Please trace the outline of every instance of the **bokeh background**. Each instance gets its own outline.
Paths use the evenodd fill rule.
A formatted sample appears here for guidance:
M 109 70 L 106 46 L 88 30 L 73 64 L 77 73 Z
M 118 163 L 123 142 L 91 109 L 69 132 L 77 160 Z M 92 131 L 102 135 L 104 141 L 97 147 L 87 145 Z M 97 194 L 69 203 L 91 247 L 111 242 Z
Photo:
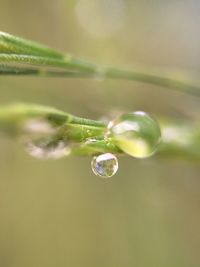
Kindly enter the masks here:
M 200 263 L 200 166 L 196 163 L 181 159 L 167 158 L 154 158 L 146 160 L 137 160 L 127 157 L 120 158 L 120 168 L 118 174 L 111 179 L 105 180 L 94 176 L 90 168 L 90 158 L 70 157 L 55 161 L 39 161 L 27 155 L 19 143 L 1 136 L 0 143 L 0 267 L 43 267 L 47 266 L 96 267 L 153 267 L 157 266 L 168 267 L 198 267 Z M 0 0 L 0 24 L 1 30 L 46 44 L 57 49 L 100 64 L 118 66 L 128 68 L 139 66 L 159 69 L 181 70 L 197 81 L 200 68 L 200 0 L 175 0 L 171 1 L 157 0 L 45 0 L 36 1 L 28 0 Z M 79 116 L 91 118 L 112 117 L 117 112 L 125 111 L 144 110 L 156 116 L 168 116 L 175 119 L 196 119 L 199 113 L 199 99 L 191 96 L 153 86 L 131 82 L 109 80 L 105 81 L 55 78 L 0 77 L 0 104 L 21 101 L 53 106 Z

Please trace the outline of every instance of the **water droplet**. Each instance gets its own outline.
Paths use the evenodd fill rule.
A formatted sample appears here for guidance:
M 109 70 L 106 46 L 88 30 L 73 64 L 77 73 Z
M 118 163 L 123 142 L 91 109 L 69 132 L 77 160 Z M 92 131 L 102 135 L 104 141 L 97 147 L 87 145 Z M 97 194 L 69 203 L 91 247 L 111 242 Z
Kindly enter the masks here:
M 95 74 L 94 75 L 94 79 L 99 82 L 103 82 L 105 80 L 106 76 L 105 70 L 101 67 L 97 67 L 96 70 Z
M 23 133 L 21 137 L 21 140 L 25 147 L 26 152 L 30 155 L 36 158 L 41 159 L 56 159 L 69 155 L 71 151 L 70 146 L 69 146 L 67 141 L 62 139 L 58 137 L 59 128 L 54 127 L 44 118 L 36 118 L 38 119 L 33 119 L 25 121 L 23 125 L 22 130 Z
M 42 118 L 35 118 L 24 121 L 21 127 L 22 131 L 24 134 L 25 135 L 33 135 L 34 137 L 37 136 L 39 137 L 44 136 L 48 134 L 53 134 L 56 132 L 56 128 L 51 125 L 46 119 L 47 118 L 40 117 Z
M 109 178 L 116 174 L 116 173 L 118 169 L 118 161 L 115 155 L 114 155 L 110 153 L 106 153 L 98 156 L 93 157 L 91 164 L 92 169 L 95 175 L 97 175 L 103 178 Z
M 107 136 L 112 136 L 115 140 L 116 144 L 118 145 L 121 150 L 130 155 L 137 158 L 143 158 L 151 156 L 155 151 L 161 139 L 161 134 L 159 124 L 150 116 L 146 113 L 142 111 L 139 111 L 125 114 L 123 114 L 113 121 L 109 123 L 108 128 Z
M 38 159 L 58 159 L 63 157 L 69 155 L 71 151 L 70 148 L 66 142 L 62 140 L 50 140 L 50 139 L 46 137 L 47 138 L 35 139 L 30 139 L 25 142 L 25 150 L 26 150 L 28 154 Z

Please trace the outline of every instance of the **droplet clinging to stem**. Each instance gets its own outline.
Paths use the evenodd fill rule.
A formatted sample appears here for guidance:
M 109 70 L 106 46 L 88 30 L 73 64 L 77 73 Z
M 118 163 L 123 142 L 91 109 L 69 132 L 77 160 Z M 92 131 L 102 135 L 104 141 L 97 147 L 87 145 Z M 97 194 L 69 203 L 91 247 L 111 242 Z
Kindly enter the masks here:
M 146 113 L 142 111 L 138 111 L 130 113 L 124 114 L 113 121 L 109 123 L 108 128 L 107 136 L 112 137 L 114 141 L 122 151 L 136 158 L 145 158 L 151 156 L 155 151 L 161 139 L 161 133 L 159 125 L 156 120 L 155 120 L 150 116 Z
M 59 128 L 55 127 L 48 122 L 45 118 L 40 118 L 36 119 L 32 119 L 28 120 L 24 123 L 22 128 L 23 132 L 22 140 L 24 144 L 26 152 L 30 155 L 38 159 L 57 159 L 61 158 L 70 154 L 71 150 L 69 146 L 67 141 L 59 137 L 58 133 L 59 129 Z

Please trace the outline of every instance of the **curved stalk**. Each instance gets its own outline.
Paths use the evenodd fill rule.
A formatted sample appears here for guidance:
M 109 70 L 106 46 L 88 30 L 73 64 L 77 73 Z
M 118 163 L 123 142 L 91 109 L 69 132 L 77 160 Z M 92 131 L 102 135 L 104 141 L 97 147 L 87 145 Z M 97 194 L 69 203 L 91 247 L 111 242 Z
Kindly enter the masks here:
M 200 96 L 200 86 L 192 84 L 191 82 L 177 79 L 170 76 L 141 70 L 137 69 L 129 70 L 120 69 L 116 68 L 99 66 L 76 58 L 69 55 L 66 55 L 45 46 L 8 34 L 0 32 L 0 74 L 5 75 L 28 75 L 54 77 L 71 77 L 88 78 L 111 79 L 131 80 L 155 85 L 166 88 L 198 96 Z

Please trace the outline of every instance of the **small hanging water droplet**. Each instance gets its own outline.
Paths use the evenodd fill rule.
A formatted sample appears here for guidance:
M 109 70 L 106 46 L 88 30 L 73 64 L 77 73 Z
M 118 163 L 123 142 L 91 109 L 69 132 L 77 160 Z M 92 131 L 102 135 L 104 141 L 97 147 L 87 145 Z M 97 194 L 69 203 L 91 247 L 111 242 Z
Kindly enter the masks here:
M 67 143 L 62 140 L 49 140 L 49 138 L 43 138 L 34 140 L 29 139 L 25 144 L 25 150 L 26 150 L 28 154 L 38 159 L 57 159 L 61 158 L 70 154 L 71 150 Z
M 91 167 L 95 175 L 97 175 L 103 178 L 109 178 L 116 174 L 116 173 L 118 169 L 118 161 L 115 155 L 114 155 L 110 153 L 106 153 L 98 156 L 93 157 L 92 161 L 91 162 Z
M 147 113 L 140 111 L 124 114 L 108 124 L 108 132 L 105 134 L 112 137 L 121 150 L 130 155 L 137 158 L 143 158 L 151 156 L 155 151 L 161 139 L 161 134 L 159 124 L 151 117 Z

